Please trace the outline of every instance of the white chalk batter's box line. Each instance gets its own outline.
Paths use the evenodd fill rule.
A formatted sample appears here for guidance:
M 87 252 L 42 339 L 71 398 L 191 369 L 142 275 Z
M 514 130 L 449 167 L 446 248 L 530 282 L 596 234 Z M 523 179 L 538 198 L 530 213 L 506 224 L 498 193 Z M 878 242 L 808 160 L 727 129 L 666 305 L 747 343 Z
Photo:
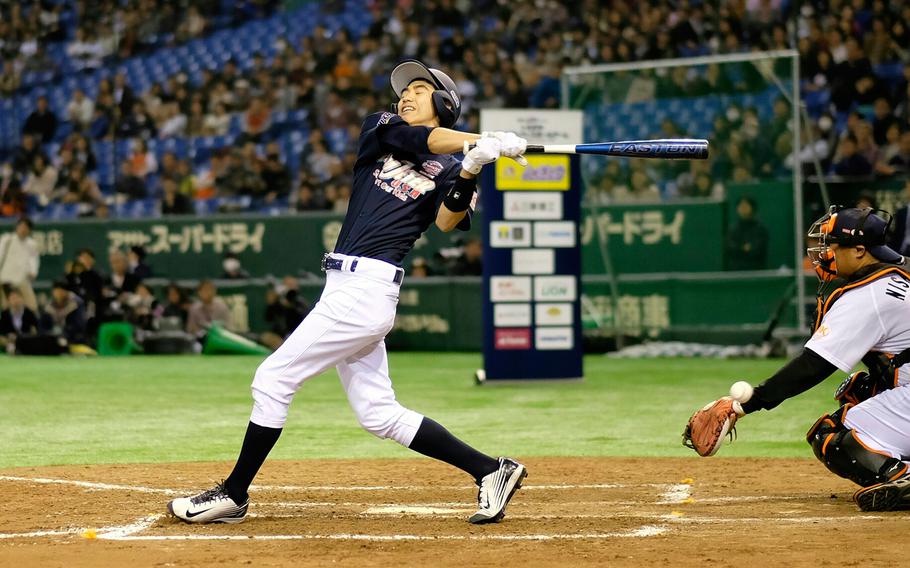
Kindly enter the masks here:
M 152 514 L 127 525 L 108 527 L 96 530 L 96 538 L 108 540 L 141 540 L 145 541 L 182 540 L 335 540 L 390 541 L 452 540 L 465 541 L 485 540 L 516 541 L 580 540 L 622 538 L 639 538 L 661 535 L 669 530 L 667 525 L 645 525 L 631 530 L 604 533 L 509 535 L 408 535 L 320 534 L 312 535 L 139 535 L 161 519 L 163 514 Z M 694 518 L 672 513 L 668 515 L 643 513 L 633 514 L 614 513 L 609 515 L 508 515 L 515 519 L 599 518 L 636 518 L 653 520 L 665 523 L 791 522 L 814 523 L 836 520 L 876 520 L 884 517 L 867 516 L 810 518 L 804 517 L 760 518 Z M 584 489 L 607 489 L 647 487 L 663 490 L 654 504 L 684 503 L 690 498 L 691 484 L 650 484 L 527 485 L 523 489 L 571 490 Z M 0 476 L 0 481 L 21 482 L 37 484 L 58 484 L 79 486 L 91 490 L 122 490 L 173 495 L 183 493 L 177 490 L 90 482 L 77 480 Z M 260 486 L 253 486 L 259 490 L 304 491 L 311 490 L 344 491 L 366 491 L 432 489 L 472 489 L 472 486 Z M 19 533 L 0 534 L 0 539 L 27 538 L 85 534 L 88 529 L 80 528 Z M 402 514 L 427 508 L 421 505 L 404 505 L 388 504 L 377 507 L 376 503 L 361 503 L 357 505 L 373 507 L 361 514 Z M 319 504 L 306 502 L 302 503 L 263 503 L 263 506 L 293 507 L 344 506 L 346 503 L 328 502 Z M 726 497 L 722 502 L 757 500 L 747 497 L 741 499 Z M 450 509 L 444 513 L 462 515 L 466 509 Z M 303 516 L 303 515 L 272 515 L 277 518 Z M 438 504 L 464 507 L 464 503 Z M 631 504 L 628 501 L 598 503 Z M 250 516 L 266 517 L 270 515 L 257 513 Z M 588 500 L 577 503 L 596 504 Z

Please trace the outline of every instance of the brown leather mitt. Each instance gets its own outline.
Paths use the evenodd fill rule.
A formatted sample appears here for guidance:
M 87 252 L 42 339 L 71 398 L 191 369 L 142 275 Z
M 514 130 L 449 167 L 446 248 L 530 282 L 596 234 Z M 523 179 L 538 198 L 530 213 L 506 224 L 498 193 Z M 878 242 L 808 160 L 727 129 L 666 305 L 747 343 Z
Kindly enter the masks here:
M 739 403 L 730 397 L 724 397 L 710 403 L 694 414 L 689 420 L 683 435 L 683 445 L 693 449 L 701 456 L 706 457 L 714 455 L 719 448 L 724 438 L 729 436 L 732 441 L 735 437 L 735 424 L 739 416 L 744 414 Z

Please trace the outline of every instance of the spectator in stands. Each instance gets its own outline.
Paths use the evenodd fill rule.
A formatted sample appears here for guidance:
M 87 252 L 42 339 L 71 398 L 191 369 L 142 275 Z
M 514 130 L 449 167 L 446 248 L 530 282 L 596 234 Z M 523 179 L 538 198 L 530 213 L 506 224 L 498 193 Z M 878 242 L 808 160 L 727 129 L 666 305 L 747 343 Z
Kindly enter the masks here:
M 115 136 L 119 138 L 126 138 L 149 139 L 155 137 L 157 130 L 155 123 L 151 116 L 147 112 L 143 101 L 136 99 L 129 111 L 121 114 L 115 128 Z
M 325 201 L 318 195 L 309 181 L 302 179 L 298 188 L 295 207 L 296 211 L 310 211 L 325 210 L 326 206 Z
M 412 261 L 410 270 L 408 272 L 408 278 L 414 278 L 421 279 L 429 276 L 429 268 L 426 259 L 422 257 L 415 257 Z
M 875 143 L 881 146 L 887 143 L 887 130 L 893 125 L 897 123 L 897 119 L 893 116 L 891 105 L 886 97 L 879 97 L 874 104 L 874 112 L 872 124 L 873 136 Z
M 20 217 L 24 215 L 26 211 L 26 199 L 19 176 L 14 172 L 11 164 L 6 163 L 0 166 L 0 217 Z
M 185 17 L 177 28 L 175 33 L 175 37 L 178 42 L 182 42 L 199 37 L 205 32 L 207 24 L 206 18 L 200 12 L 196 5 L 190 5 L 187 10 Z
M 269 129 L 271 112 L 262 97 L 253 97 L 250 101 L 249 106 L 243 116 L 243 131 L 241 138 L 241 142 L 252 141 L 257 143 L 261 141 L 263 134 Z
M 72 148 L 75 158 L 84 165 L 87 172 L 93 172 L 97 167 L 97 161 L 89 139 L 81 133 L 73 133 L 67 139 L 66 145 Z
M 650 180 L 646 172 L 642 170 L 638 170 L 631 173 L 630 182 L 630 187 L 620 186 L 613 189 L 613 203 L 655 203 L 661 200 L 660 192 L 656 185 Z
M 105 282 L 105 294 L 116 297 L 124 293 L 134 293 L 141 280 L 138 276 L 130 272 L 127 256 L 119 249 L 115 249 L 110 251 L 108 259 L 111 272 Z
M 482 275 L 482 255 L 483 249 L 481 239 L 474 237 L 469 237 L 464 244 L 462 253 L 455 261 L 449 273 L 454 276 L 478 276 Z
M 147 254 L 145 248 L 140 245 L 135 245 L 130 247 L 127 252 L 128 268 L 129 272 L 141 282 L 146 279 L 152 277 L 153 272 L 151 268 L 145 261 Z
M 136 98 L 132 89 L 128 84 L 125 73 L 120 72 L 115 75 L 113 85 L 110 92 L 113 96 L 113 101 L 123 116 L 128 115 L 134 108 L 134 103 Z
M 112 98 L 110 94 L 103 94 L 98 97 L 98 101 L 95 106 L 91 121 L 88 126 L 87 131 L 88 135 L 94 140 L 105 139 L 112 133 L 113 117 L 113 111 Z
M 162 215 L 190 215 L 195 213 L 194 209 L 189 197 L 178 191 L 178 185 L 171 179 L 161 179 L 162 192 L 161 211 Z
M 13 152 L 12 161 L 13 170 L 23 176 L 28 174 L 31 170 L 34 164 L 34 160 L 37 155 L 43 154 L 39 145 L 39 141 L 33 134 L 27 133 L 23 133 L 20 144 Z
M 205 116 L 202 101 L 195 100 L 191 103 L 189 115 L 186 118 L 186 125 L 185 132 L 186 136 L 193 137 L 203 136 L 205 133 Z
M 758 270 L 766 268 L 769 236 L 767 229 L 756 217 L 757 206 L 755 201 L 751 196 L 743 195 L 739 200 L 736 207 L 737 221 L 728 234 L 726 244 L 726 258 L 728 270 Z
M 117 195 L 127 200 L 142 199 L 146 197 L 147 191 L 145 181 L 143 177 L 138 176 L 134 174 L 135 169 L 133 163 L 129 160 L 124 160 L 120 168 L 120 174 L 115 183 L 115 191 Z M 174 183 L 172 178 L 162 177 L 162 188 L 166 182 Z
M 33 225 L 31 219 L 22 216 L 17 222 L 13 232 L 4 233 L 0 238 L 0 305 L 5 305 L 5 291 L 14 288 L 18 290 L 23 299 L 26 306 L 33 310 L 37 311 L 37 304 L 32 284 L 37 277 L 40 265 L 40 258 L 37 245 L 32 235 Z
M 865 176 L 872 174 L 872 166 L 864 156 L 858 153 L 857 146 L 857 140 L 855 136 L 851 134 L 841 140 L 837 152 L 834 159 L 833 170 L 834 173 L 841 176 Z
M 54 195 L 54 190 L 57 185 L 58 173 L 56 169 L 47 162 L 47 158 L 43 154 L 39 153 L 34 157 L 31 171 L 23 185 L 23 190 L 25 194 L 36 199 L 39 205 L 43 207 L 50 203 Z
M 892 167 L 894 172 L 906 174 L 910 173 L 910 129 L 900 134 L 897 150 L 889 160 L 888 165 Z
M 4 60 L 3 63 L 2 73 L 0 73 L 0 96 L 5 97 L 10 97 L 21 87 L 21 74 L 16 69 L 14 62 L 11 60 Z
M 906 179 L 904 184 L 903 195 L 906 204 L 894 214 L 892 232 L 889 236 L 889 247 L 903 255 L 910 256 L 910 179 Z
M 104 198 L 97 183 L 90 177 L 86 174 L 84 166 L 80 163 L 76 163 L 71 170 L 70 175 L 65 191 L 60 197 L 62 203 L 72 203 L 80 205 L 80 213 L 84 215 L 92 213 L 95 207 L 103 203 Z
M 222 264 L 223 272 L 221 276 L 222 279 L 246 279 L 250 277 L 249 273 L 242 268 L 240 260 L 235 253 L 231 252 L 224 253 Z
M 227 329 L 232 329 L 230 311 L 223 299 L 217 296 L 217 288 L 211 280 L 202 280 L 199 284 L 197 290 L 198 300 L 189 308 L 186 328 L 187 332 L 199 338 L 203 338 L 207 333 L 210 326 L 214 323 L 218 323 Z
M 90 249 L 84 247 L 78 253 L 71 272 L 72 288 L 84 301 L 86 308 L 86 316 L 89 320 L 102 313 L 104 306 L 103 298 L 104 278 L 95 268 L 96 261 L 94 252 Z
M 11 354 L 15 352 L 16 341 L 18 337 L 38 334 L 38 319 L 36 311 L 26 306 L 23 296 L 15 287 L 7 292 L 7 307 L 0 312 L 0 348 Z
M 180 329 L 185 329 L 188 317 L 189 301 L 186 293 L 183 288 L 173 282 L 167 284 L 165 295 L 165 302 L 157 307 L 157 318 L 174 318 L 180 322 Z
M 138 177 L 143 178 L 150 174 L 156 173 L 158 169 L 158 163 L 153 153 L 149 151 L 145 141 L 141 138 L 137 138 L 132 141 L 132 152 L 129 158 L 132 174 Z
M 161 138 L 168 138 L 172 137 L 183 136 L 187 127 L 187 116 L 181 112 L 180 108 L 177 102 L 174 102 L 164 105 L 160 125 L 158 129 L 158 136 Z
M 55 281 L 51 291 L 51 296 L 43 306 L 41 317 L 41 329 L 46 333 L 63 337 L 71 344 L 81 344 L 86 342 L 86 314 L 83 300 L 76 294 L 69 290 L 67 282 L 63 281 Z
M 77 130 L 87 130 L 91 124 L 93 119 L 95 106 L 92 100 L 86 97 L 82 89 L 76 88 L 73 93 L 73 97 L 67 107 L 66 115 L 68 120 L 72 123 Z
M 266 146 L 266 155 L 262 165 L 262 171 L 261 175 L 264 185 L 264 194 L 261 196 L 264 203 L 271 204 L 278 200 L 282 200 L 287 198 L 290 191 L 291 177 L 290 170 L 281 162 L 278 143 L 272 142 Z
M 327 150 L 324 140 L 320 139 L 313 140 L 311 136 L 311 144 L 308 155 L 304 159 L 307 171 L 315 176 L 319 181 L 323 182 L 341 174 L 343 171 L 343 164 L 339 158 Z
M 284 283 L 292 282 L 292 286 L 283 286 L 276 288 L 269 288 L 266 293 L 266 308 L 264 318 L 270 329 L 259 336 L 260 342 L 273 349 L 277 349 L 283 342 L 297 327 L 310 311 L 310 307 L 300 295 L 296 279 L 292 277 L 284 277 Z
M 160 165 L 160 172 L 159 176 L 162 180 L 169 179 L 178 184 L 182 181 L 182 176 L 179 170 L 179 162 L 175 153 L 170 151 L 163 154 Z
M 75 35 L 74 40 L 67 45 L 66 52 L 70 59 L 76 63 L 78 68 L 95 69 L 101 67 L 104 54 L 103 48 L 100 42 L 96 38 L 92 38 L 88 32 L 82 27 L 78 27 L 75 31 Z
M 126 316 L 126 320 L 137 328 L 145 330 L 154 330 L 156 322 L 156 313 L 158 306 L 158 302 L 151 290 L 146 284 L 140 282 L 136 287 L 136 292 L 124 296 L 124 309 Z
M 58 124 L 58 120 L 55 114 L 49 108 L 48 99 L 44 96 L 39 96 L 37 100 L 36 108 L 27 118 L 23 127 L 23 133 L 28 133 L 36 135 L 42 143 L 48 143 L 52 141 L 56 132 Z
M 206 114 L 203 125 L 203 131 L 205 135 L 216 136 L 223 136 L 227 134 L 229 130 L 231 120 L 231 116 L 227 112 L 225 102 L 214 102 L 212 113 Z

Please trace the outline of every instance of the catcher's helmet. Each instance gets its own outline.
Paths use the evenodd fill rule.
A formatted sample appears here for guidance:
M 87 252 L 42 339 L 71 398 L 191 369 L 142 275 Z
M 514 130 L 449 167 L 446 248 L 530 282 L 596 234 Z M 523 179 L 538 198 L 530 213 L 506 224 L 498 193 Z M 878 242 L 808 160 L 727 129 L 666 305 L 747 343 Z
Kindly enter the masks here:
M 816 266 L 830 266 L 833 260 L 833 251 L 828 247 L 833 244 L 849 247 L 863 246 L 877 259 L 883 262 L 898 263 L 903 262 L 903 256 L 886 245 L 887 233 L 892 220 L 891 214 L 885 211 L 871 208 L 844 208 L 840 206 L 832 205 L 826 214 L 814 222 L 809 229 L 808 238 L 815 240 L 815 246 L 807 247 L 807 254 Z

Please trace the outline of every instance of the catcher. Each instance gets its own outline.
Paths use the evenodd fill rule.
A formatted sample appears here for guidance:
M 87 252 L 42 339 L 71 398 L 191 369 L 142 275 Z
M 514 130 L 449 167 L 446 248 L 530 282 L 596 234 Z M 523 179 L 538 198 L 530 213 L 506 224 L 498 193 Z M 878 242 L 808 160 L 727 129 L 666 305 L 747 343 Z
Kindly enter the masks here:
M 838 369 L 850 373 L 861 361 L 869 370 L 852 372 L 834 393 L 841 408 L 818 419 L 806 436 L 817 458 L 831 471 L 862 486 L 853 497 L 862 511 L 884 511 L 910 508 L 910 364 L 910 328 L 910 266 L 905 258 L 884 244 L 892 217 L 880 210 L 833 207 L 810 227 L 809 237 L 818 243 L 807 250 L 821 279 L 812 335 L 800 354 L 754 390 L 745 383 L 735 384 L 730 396 L 714 401 L 692 416 L 683 435 L 685 444 L 704 456 L 714 455 L 726 434 L 732 436 L 737 420 L 754 411 L 771 409 L 820 383 Z

